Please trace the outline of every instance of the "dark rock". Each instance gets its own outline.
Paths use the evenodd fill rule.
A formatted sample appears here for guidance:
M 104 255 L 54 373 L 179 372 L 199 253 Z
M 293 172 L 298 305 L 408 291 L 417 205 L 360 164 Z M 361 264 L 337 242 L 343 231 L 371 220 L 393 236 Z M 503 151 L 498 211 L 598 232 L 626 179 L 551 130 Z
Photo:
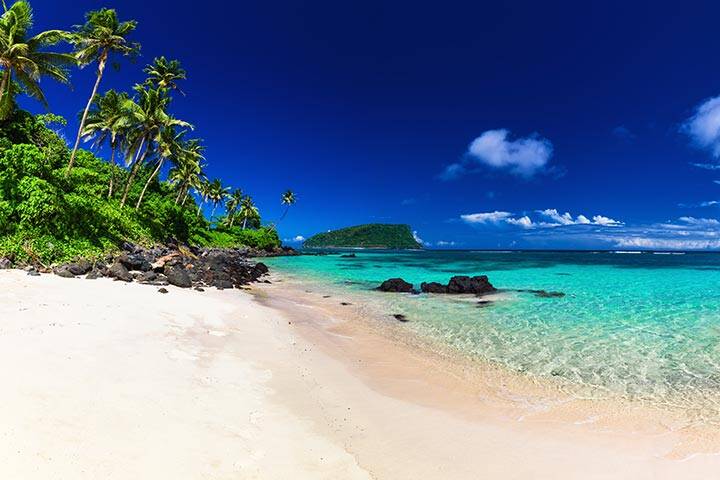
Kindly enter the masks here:
M 352 305 L 352 303 L 346 302 L 341 302 L 340 304 L 343 306 L 348 306 Z
M 149 271 L 153 268 L 150 263 L 145 256 L 141 253 L 135 253 L 131 254 L 123 254 L 119 257 L 118 257 L 117 261 L 121 263 L 130 271 L 140 271 L 145 272 Z
M 562 292 L 552 291 L 549 292 L 544 290 L 541 290 L 536 292 L 535 293 L 536 296 L 542 298 L 560 298 L 565 296 L 565 293 Z
M 132 282 L 133 278 L 127 269 L 121 262 L 116 262 L 110 266 L 107 271 L 107 276 L 119 281 Z
M 85 277 L 85 279 L 87 279 L 92 280 L 100 278 L 104 276 L 102 272 L 99 268 L 93 268 L 90 272 L 89 271 Z
M 134 244 L 129 242 L 122 242 L 120 246 L 120 247 L 123 251 L 131 253 L 135 253 L 138 247 Z
M 391 292 L 410 293 L 414 292 L 413 285 L 405 281 L 401 278 L 393 278 L 385 281 L 376 289 L 384 292 Z
M 205 290 L 204 288 L 200 287 L 196 287 L 193 289 L 199 292 L 204 292 Z
M 409 321 L 405 315 L 401 314 L 393 314 L 392 317 L 401 322 L 407 322 Z
M 269 272 L 269 268 L 263 263 L 261 262 L 257 262 L 259 263 L 255 264 L 254 269 L 259 275 L 263 275 L 268 273 Z
M 141 273 L 135 277 L 138 282 L 143 283 L 148 283 L 157 281 L 158 277 L 158 274 L 151 270 L 152 271 L 147 271 Z
M 0 258 L 0 270 L 13 268 L 12 267 L 12 262 L 7 258 L 4 257 Z
M 491 293 L 496 291 L 495 287 L 488 281 L 488 277 L 484 275 L 471 277 L 467 276 L 453 276 L 450 280 L 447 287 L 447 292 L 451 294 L 484 294 Z
M 92 264 L 86 260 L 82 259 L 74 263 L 67 265 L 67 269 L 74 275 L 84 275 L 88 273 L 92 268 Z
M 430 293 L 443 294 L 448 293 L 448 287 L 437 282 L 422 282 L 421 285 L 421 291 L 425 293 Z
M 31 268 L 27 270 L 27 275 L 30 276 L 40 276 L 41 274 L 35 268 Z
M 224 280 L 220 279 L 221 280 L 217 280 L 211 285 L 220 290 L 229 289 L 235 288 L 232 282 L 228 280 Z
M 165 294 L 169 293 L 167 289 L 165 288 L 162 288 L 158 289 L 158 292 L 164 294 Z
M 193 285 L 190 277 L 186 270 L 178 266 L 174 266 L 169 268 L 165 268 L 165 275 L 169 283 L 178 287 L 183 288 L 189 288 Z
M 340 258 L 356 258 L 356 254 L 352 253 L 350 254 L 346 254 L 340 255 Z
M 66 278 L 75 278 L 75 276 L 70 270 L 69 266 L 65 265 L 64 265 L 54 269 L 54 274 L 61 277 Z

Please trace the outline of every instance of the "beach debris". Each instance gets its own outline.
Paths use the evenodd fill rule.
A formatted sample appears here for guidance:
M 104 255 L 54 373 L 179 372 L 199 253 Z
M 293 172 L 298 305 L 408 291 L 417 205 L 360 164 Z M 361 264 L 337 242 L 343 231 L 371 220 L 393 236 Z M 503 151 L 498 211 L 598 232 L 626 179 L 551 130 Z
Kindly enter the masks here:
M 403 314 L 392 314 L 392 317 L 401 322 L 407 322 L 410 320 Z
M 425 293 L 452 294 L 469 294 L 482 295 L 498 291 L 489 281 L 487 276 L 484 275 L 480 276 L 452 276 L 447 285 L 443 285 L 437 282 L 421 283 L 421 291 Z
M 415 292 L 413 285 L 407 282 L 401 278 L 392 278 L 383 282 L 377 289 L 377 290 L 385 292 L 410 293 Z
M 158 292 L 162 294 L 166 294 L 170 292 L 165 288 L 163 287 L 158 289 Z

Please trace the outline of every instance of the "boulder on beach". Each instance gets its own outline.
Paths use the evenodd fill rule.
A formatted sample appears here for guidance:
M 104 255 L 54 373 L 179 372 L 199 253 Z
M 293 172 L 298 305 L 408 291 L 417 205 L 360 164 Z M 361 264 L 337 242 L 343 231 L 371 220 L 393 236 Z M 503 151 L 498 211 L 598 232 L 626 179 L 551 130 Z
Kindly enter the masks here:
M 133 278 L 127 269 L 121 262 L 116 262 L 110 266 L 107 271 L 107 276 L 119 281 L 132 282 Z
M 63 265 L 54 269 L 53 272 L 56 275 L 65 278 L 75 278 L 75 274 L 72 273 L 67 265 Z
M 7 258 L 2 257 L 1 259 L 0 257 L 0 270 L 13 268 L 12 267 L 12 262 Z
M 407 282 L 401 278 L 392 278 L 383 282 L 377 289 L 377 290 L 385 292 L 411 293 L 414 292 L 413 285 Z
M 81 259 L 74 263 L 69 264 L 65 267 L 74 275 L 84 275 L 92 270 L 92 265 L 88 260 Z
M 179 266 L 174 266 L 170 267 L 165 267 L 165 276 L 167 277 L 167 281 L 171 284 L 181 288 L 189 288 L 192 286 L 192 282 L 186 270 Z

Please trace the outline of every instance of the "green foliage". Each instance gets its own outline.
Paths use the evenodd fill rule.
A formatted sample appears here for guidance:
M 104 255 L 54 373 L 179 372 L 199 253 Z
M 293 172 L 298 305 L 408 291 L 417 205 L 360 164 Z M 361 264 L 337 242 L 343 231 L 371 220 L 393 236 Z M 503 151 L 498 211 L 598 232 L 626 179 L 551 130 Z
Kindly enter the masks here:
M 399 249 L 418 249 L 422 247 L 414 238 L 409 225 L 379 224 L 366 224 L 318 234 L 308 239 L 303 246 L 310 248 L 331 248 L 335 247 Z
M 128 170 L 103 161 L 87 151 L 79 150 L 75 167 L 67 176 L 65 166 L 70 154 L 67 145 L 46 124 L 59 123 L 59 117 L 35 116 L 17 110 L 10 119 L 0 123 L 0 256 L 8 256 L 20 261 L 31 261 L 46 264 L 68 260 L 80 256 L 93 258 L 116 249 L 120 242 L 127 241 L 148 245 L 173 240 L 207 246 L 233 247 L 243 245 L 269 249 L 280 245 L 277 234 L 271 229 L 243 230 L 237 227 L 214 230 L 199 212 L 192 195 L 184 205 L 179 204 L 177 189 L 169 183 L 154 179 L 149 182 L 144 201 L 139 209 L 120 206 L 119 191 L 108 199 L 108 191 L 111 175 L 121 185 L 128 179 Z M 137 181 L 128 192 L 129 200 L 136 200 L 152 172 L 149 166 L 138 169 Z

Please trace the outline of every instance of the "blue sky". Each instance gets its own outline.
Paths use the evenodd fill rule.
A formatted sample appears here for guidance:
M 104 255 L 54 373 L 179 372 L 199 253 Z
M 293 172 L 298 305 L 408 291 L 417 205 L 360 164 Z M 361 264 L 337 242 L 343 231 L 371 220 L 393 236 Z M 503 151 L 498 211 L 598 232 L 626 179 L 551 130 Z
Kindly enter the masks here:
M 134 64 L 121 60 L 120 71 L 109 71 L 101 88 L 126 88 L 143 79 L 142 66 L 158 54 L 181 60 L 190 75 L 174 105 L 174 114 L 197 125 L 196 134 L 207 141 L 208 174 L 253 194 L 267 222 L 281 216 L 280 193 L 289 187 L 297 191 L 298 203 L 278 227 L 283 238 L 307 237 L 319 231 L 366 222 L 409 223 L 424 242 L 435 248 L 720 248 L 720 116 L 720 62 L 717 55 L 716 26 L 720 5 L 712 2 L 563 2 L 445 2 L 359 1 L 195 2 L 171 0 L 113 2 L 34 0 L 37 28 L 67 28 L 82 21 L 84 11 L 105 6 L 116 7 L 121 17 L 140 21 L 135 39 L 143 44 L 143 56 Z M 43 81 L 53 111 L 71 119 L 65 135 L 72 138 L 76 117 L 92 87 L 93 68 L 73 72 L 73 90 Z M 42 110 L 37 104 L 26 103 L 32 111 Z

